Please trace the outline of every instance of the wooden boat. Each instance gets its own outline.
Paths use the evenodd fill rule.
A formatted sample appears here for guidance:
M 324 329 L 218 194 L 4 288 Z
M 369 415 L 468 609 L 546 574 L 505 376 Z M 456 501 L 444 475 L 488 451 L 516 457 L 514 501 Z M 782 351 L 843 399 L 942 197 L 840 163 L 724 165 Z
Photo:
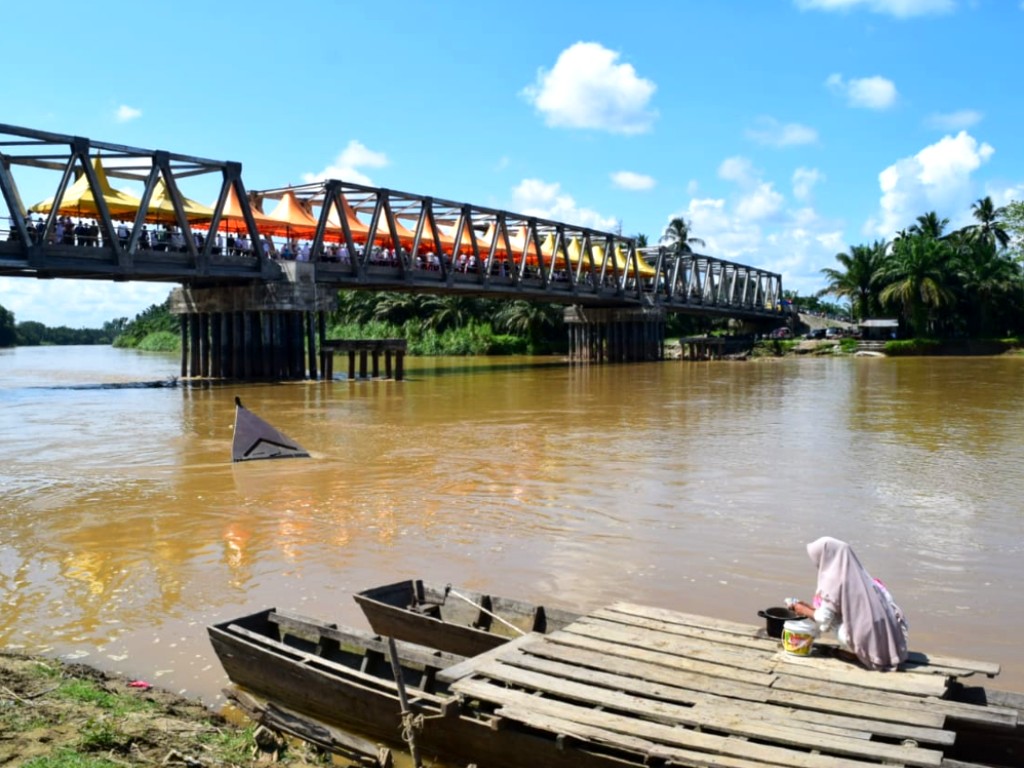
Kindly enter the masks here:
M 420 756 L 450 765 L 476 764 L 490 768 L 637 768 L 642 765 L 685 765 L 724 768 L 861 768 L 885 765 L 949 768 L 1020 765 L 1021 708 L 981 688 L 978 702 L 967 702 L 955 689 L 972 674 L 998 674 L 998 664 L 920 655 L 904 674 L 872 672 L 827 656 L 800 658 L 781 652 L 778 641 L 764 637 L 759 627 L 620 602 L 591 613 L 551 634 L 530 633 L 468 660 L 413 644 L 393 643 Z M 402 729 L 409 727 L 384 640 L 365 633 L 269 610 L 210 627 L 210 638 L 232 682 L 313 723 L 302 732 L 322 726 L 353 731 L 398 747 Z
M 539 606 L 523 601 L 427 583 L 421 580 L 408 580 L 365 590 L 354 596 L 374 631 L 380 635 L 420 644 L 463 656 L 474 656 L 492 649 L 514 638 L 530 632 L 549 633 L 562 628 L 578 618 L 579 614 L 559 609 Z
M 309 453 L 293 440 L 277 430 L 264 420 L 257 416 L 242 405 L 240 398 L 236 397 L 235 402 L 236 407 L 231 459 L 235 462 L 251 460 L 300 457 L 309 457 Z
M 207 627 L 212 646 L 232 683 L 270 703 L 270 707 L 303 717 L 305 723 L 291 732 L 301 736 L 309 732 L 354 733 L 403 748 L 402 698 L 394 677 L 387 642 L 371 634 L 271 609 Z M 572 738 L 544 728 L 504 727 L 507 721 L 487 706 L 452 693 L 436 675 L 466 660 L 422 646 L 396 642 L 397 661 L 411 713 L 423 724 L 415 736 L 420 756 L 454 765 L 477 764 L 491 768 L 534 768 L 538 765 L 578 768 L 641 768 L 644 759 L 625 750 L 581 741 L 571 749 Z

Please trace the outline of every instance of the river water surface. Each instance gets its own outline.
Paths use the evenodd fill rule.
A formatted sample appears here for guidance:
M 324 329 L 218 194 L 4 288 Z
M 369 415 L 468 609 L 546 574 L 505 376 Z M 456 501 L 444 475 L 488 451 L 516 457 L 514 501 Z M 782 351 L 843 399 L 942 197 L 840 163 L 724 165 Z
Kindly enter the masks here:
M 626 600 L 757 624 L 756 610 L 813 593 L 815 574 L 804 545 L 822 534 L 849 540 L 871 572 L 885 580 L 910 619 L 912 648 L 1002 662 L 996 687 L 1024 690 L 1024 525 L 1024 358 L 824 359 L 574 367 L 539 358 L 412 359 L 406 380 L 216 386 L 140 386 L 173 382 L 178 358 L 98 347 L 0 349 L 0 648 L 75 658 L 216 703 L 226 680 L 206 638 L 205 625 L 270 606 L 366 628 L 351 594 L 371 586 L 412 577 L 579 610 Z M 231 464 L 230 452 L 235 397 L 309 450 L 314 458 Z

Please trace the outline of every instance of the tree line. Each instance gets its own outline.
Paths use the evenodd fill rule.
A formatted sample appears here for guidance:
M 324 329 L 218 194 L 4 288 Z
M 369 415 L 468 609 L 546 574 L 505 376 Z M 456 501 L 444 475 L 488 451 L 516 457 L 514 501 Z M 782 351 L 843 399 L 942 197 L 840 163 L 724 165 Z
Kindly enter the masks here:
M 35 321 L 27 321 L 17 322 L 14 313 L 0 305 L 0 347 L 56 345 L 111 345 L 128 323 L 127 317 L 106 322 L 101 329 L 71 328 L 66 326 L 50 327 Z
M 932 211 L 919 215 L 913 225 L 899 232 L 891 241 L 881 240 L 854 246 L 835 257 L 840 266 L 820 270 L 828 283 L 818 296 L 831 295 L 849 300 L 854 321 L 877 317 L 895 317 L 900 321 L 901 335 L 922 338 L 1001 338 L 1024 333 L 1024 271 L 1021 248 L 1024 237 L 1024 203 L 1016 202 L 997 208 L 990 197 L 981 198 L 972 204 L 973 223 L 956 230 L 948 231 L 949 220 Z

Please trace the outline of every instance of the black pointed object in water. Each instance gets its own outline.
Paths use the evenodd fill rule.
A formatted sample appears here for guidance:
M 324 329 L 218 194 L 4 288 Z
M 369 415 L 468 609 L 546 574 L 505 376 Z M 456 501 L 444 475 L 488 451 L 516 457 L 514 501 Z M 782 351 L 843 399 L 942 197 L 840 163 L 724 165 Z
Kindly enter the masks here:
M 252 460 L 303 457 L 309 457 L 309 453 L 294 441 L 248 410 L 242 405 L 240 398 L 236 396 L 235 401 L 236 406 L 232 454 L 233 462 Z

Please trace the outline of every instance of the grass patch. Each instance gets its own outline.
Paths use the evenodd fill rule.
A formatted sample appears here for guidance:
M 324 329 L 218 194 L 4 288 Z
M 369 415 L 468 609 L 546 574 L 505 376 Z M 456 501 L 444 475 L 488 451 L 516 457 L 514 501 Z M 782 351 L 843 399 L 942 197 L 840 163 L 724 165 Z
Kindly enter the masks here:
M 56 751 L 54 755 L 34 758 L 23 764 L 25 768 L 120 768 L 122 764 L 98 757 L 79 754 L 73 750 L 62 748 Z
M 934 355 L 940 350 L 941 344 L 938 340 L 919 338 L 889 341 L 885 344 L 884 351 L 887 356 L 915 356 Z
M 137 348 L 144 351 L 161 352 L 180 351 L 180 335 L 166 331 L 158 331 L 149 334 L 144 337 L 138 345 Z

